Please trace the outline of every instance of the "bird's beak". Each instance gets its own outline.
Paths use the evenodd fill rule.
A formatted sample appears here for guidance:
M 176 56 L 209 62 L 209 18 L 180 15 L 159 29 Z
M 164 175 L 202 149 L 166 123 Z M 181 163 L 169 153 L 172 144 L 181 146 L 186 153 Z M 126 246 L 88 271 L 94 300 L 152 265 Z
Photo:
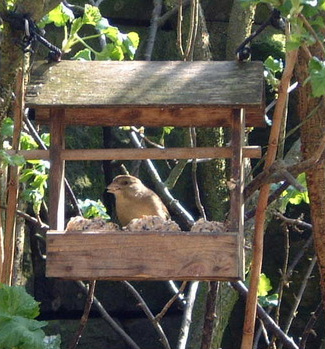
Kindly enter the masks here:
M 119 184 L 114 183 L 110 183 L 112 184 L 108 185 L 107 190 L 109 193 L 114 193 L 120 189 L 118 185 Z

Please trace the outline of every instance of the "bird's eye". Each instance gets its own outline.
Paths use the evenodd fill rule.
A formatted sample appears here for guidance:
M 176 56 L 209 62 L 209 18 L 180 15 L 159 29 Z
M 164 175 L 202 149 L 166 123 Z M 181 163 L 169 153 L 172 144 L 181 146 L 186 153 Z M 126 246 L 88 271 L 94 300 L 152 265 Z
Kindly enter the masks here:
M 122 182 L 123 185 L 128 185 L 129 183 L 129 182 L 125 180 L 125 181 Z

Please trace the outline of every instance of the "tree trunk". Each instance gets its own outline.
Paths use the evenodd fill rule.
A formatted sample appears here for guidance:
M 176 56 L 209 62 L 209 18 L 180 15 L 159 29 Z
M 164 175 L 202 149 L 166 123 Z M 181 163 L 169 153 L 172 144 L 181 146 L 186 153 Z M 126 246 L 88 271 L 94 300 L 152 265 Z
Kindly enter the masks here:
M 325 111 L 324 98 L 312 98 L 310 84 L 303 84 L 308 75 L 308 62 L 309 58 L 301 49 L 296 70 L 296 75 L 300 86 L 298 91 L 299 101 L 298 113 L 303 124 L 301 130 L 302 151 L 304 159 L 310 158 L 319 146 L 321 138 L 323 137 L 325 128 Z M 306 172 L 307 178 L 307 183 L 310 200 L 311 217 L 313 229 L 315 249 L 318 260 L 318 264 L 320 273 L 320 277 L 323 307 L 325 310 L 325 163 L 322 161 L 312 169 Z M 316 47 L 311 49 L 312 54 L 324 60 L 324 58 Z M 320 106 L 313 116 L 308 117 L 311 112 L 320 104 Z

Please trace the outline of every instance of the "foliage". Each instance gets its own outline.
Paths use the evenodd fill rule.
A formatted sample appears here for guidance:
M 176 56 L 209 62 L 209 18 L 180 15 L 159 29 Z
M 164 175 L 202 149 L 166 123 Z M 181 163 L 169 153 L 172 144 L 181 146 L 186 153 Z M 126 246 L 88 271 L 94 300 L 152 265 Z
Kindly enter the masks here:
M 39 303 L 35 301 L 33 297 L 29 295 L 23 287 L 19 286 L 9 286 L 2 284 L 0 286 L 0 349 L 41 349 L 49 348 L 58 349 L 60 344 L 59 338 L 46 338 L 42 328 L 48 324 L 43 321 L 38 321 L 34 319 L 39 315 Z M 53 343 L 49 346 L 47 345 Z
M 63 53 L 68 53 L 76 44 L 80 43 L 85 47 L 74 55 L 73 59 L 86 60 L 116 60 L 133 59 L 139 43 L 139 37 L 137 33 L 133 32 L 126 34 L 121 33 L 118 28 L 110 25 L 107 19 L 102 16 L 98 7 L 86 4 L 84 8 L 84 12 L 82 17 L 75 18 L 73 12 L 62 3 L 61 3 L 40 21 L 39 26 L 43 27 L 51 23 L 58 27 L 64 27 L 64 38 L 62 44 L 62 49 Z M 98 38 L 103 35 L 109 42 L 105 44 L 101 51 L 97 51 L 86 42 L 89 40 Z M 82 37 L 78 34 L 85 26 L 92 27 L 94 34 Z
M 254 4 L 266 3 L 278 9 L 285 18 L 291 25 L 291 32 L 286 43 L 286 50 L 293 50 L 304 46 L 314 45 L 318 39 L 318 44 L 322 45 L 324 50 L 323 38 L 321 35 L 317 36 L 317 31 L 325 25 L 322 13 L 325 9 L 325 0 L 240 0 L 244 6 Z M 313 97 L 320 97 L 325 95 L 325 86 L 324 82 L 325 76 L 325 62 L 316 57 L 311 57 L 309 64 L 309 76 L 304 83 L 311 83 L 312 93 Z M 265 63 L 267 73 L 266 74 L 266 78 L 273 88 L 277 87 L 277 80 L 272 72 L 274 68 L 278 70 L 277 65 L 281 66 L 280 62 L 276 65 L 277 62 L 273 59 L 267 59 Z M 310 28 L 304 24 L 304 18 L 309 24 Z
M 280 209 L 280 211 L 284 212 L 285 211 L 288 204 L 289 203 L 294 205 L 298 205 L 302 202 L 309 204 L 309 198 L 308 191 L 301 192 L 297 189 L 292 186 L 289 187 L 289 188 L 282 193 Z M 301 173 L 297 178 L 297 182 L 306 188 L 307 186 L 305 173 Z
M 269 291 L 271 291 L 272 287 L 270 279 L 263 273 L 260 274 L 258 289 L 258 300 L 260 305 L 264 307 L 273 306 L 277 306 L 278 302 L 278 294 L 273 294 L 269 295 Z
M 106 209 L 102 202 L 100 200 L 96 201 L 88 199 L 84 200 L 82 200 L 78 199 L 78 205 L 82 212 L 82 213 L 85 218 L 89 218 L 100 217 L 106 219 L 110 219 L 110 216 L 107 214 Z
M 279 82 L 278 74 L 283 72 L 283 61 L 280 59 L 276 59 L 271 56 L 269 56 L 264 62 L 264 66 L 265 70 L 264 74 L 265 76 L 266 82 L 271 86 L 272 90 L 276 91 L 278 90 Z

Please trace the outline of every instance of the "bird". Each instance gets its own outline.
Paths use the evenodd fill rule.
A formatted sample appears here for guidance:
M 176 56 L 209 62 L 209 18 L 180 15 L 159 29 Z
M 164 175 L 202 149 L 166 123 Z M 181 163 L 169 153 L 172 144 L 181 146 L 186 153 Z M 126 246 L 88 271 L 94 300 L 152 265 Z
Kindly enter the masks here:
M 119 221 L 122 226 L 126 226 L 133 219 L 138 218 L 142 218 L 145 216 L 158 216 L 167 221 L 170 217 L 168 210 L 158 195 L 153 191 L 144 185 L 139 178 L 129 175 L 118 175 L 113 179 L 112 183 L 108 185 L 107 190 L 110 193 L 114 194 L 116 201 L 116 213 Z

